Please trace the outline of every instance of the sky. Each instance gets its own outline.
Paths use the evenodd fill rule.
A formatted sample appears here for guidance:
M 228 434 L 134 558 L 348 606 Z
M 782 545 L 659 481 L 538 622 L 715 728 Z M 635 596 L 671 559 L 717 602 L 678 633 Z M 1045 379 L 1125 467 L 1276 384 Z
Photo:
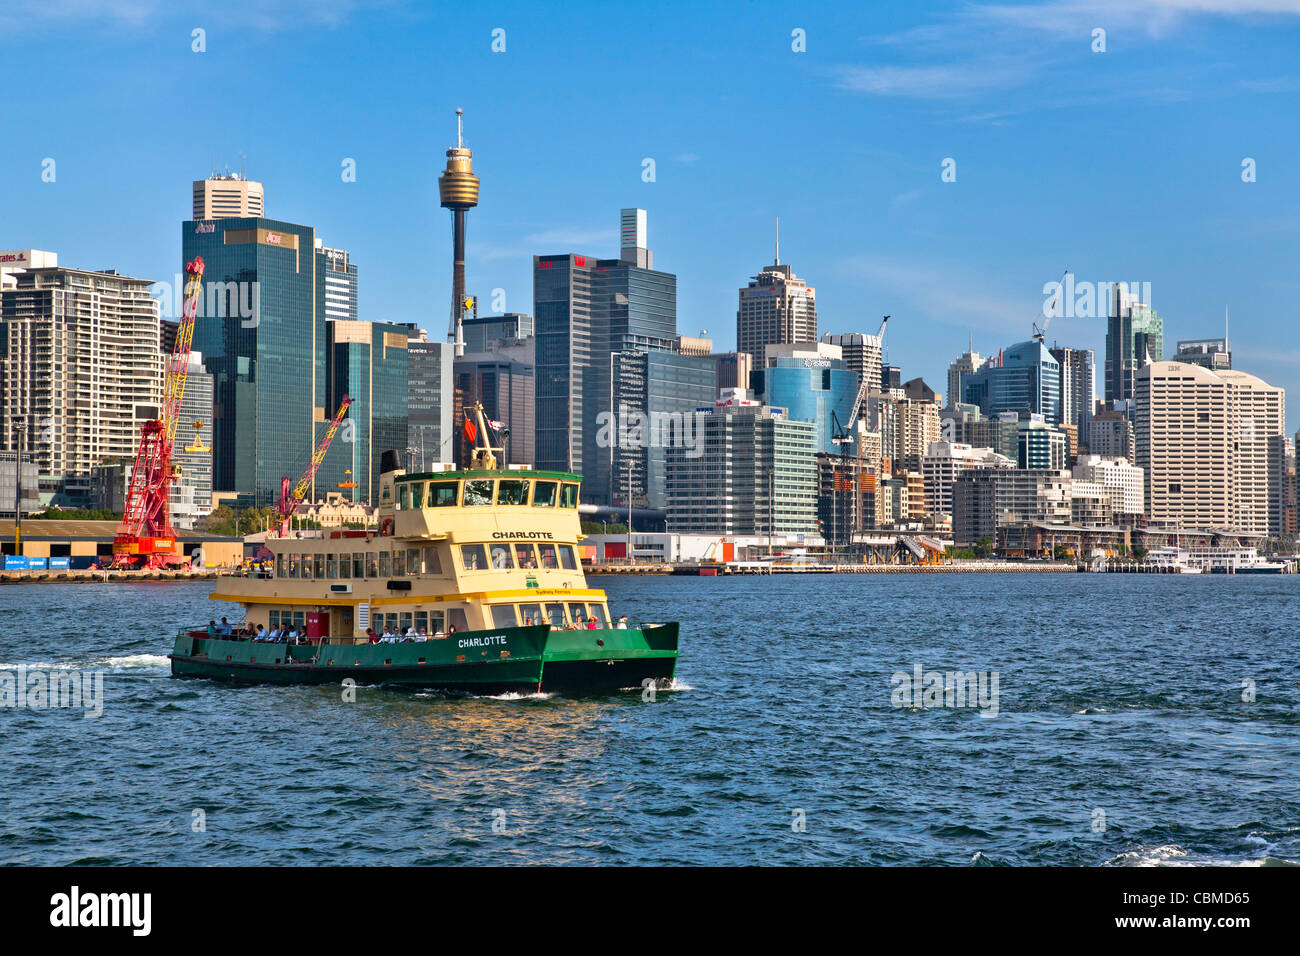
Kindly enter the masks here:
M 450 214 L 438 206 L 437 182 L 461 107 L 482 197 L 468 218 L 467 287 L 487 305 L 532 312 L 531 255 L 572 252 L 617 257 L 619 209 L 645 207 L 656 267 L 677 274 L 680 333 L 707 333 L 720 351 L 734 348 L 737 289 L 773 258 L 774 220 L 780 219 L 781 259 L 815 287 L 821 332 L 875 331 L 886 313 L 888 361 L 944 391 L 947 364 L 973 341 L 983 355 L 1029 338 L 1053 283 L 1067 271 L 1080 283 L 1149 282 L 1153 307 L 1165 318 L 1166 358 L 1177 340 L 1222 336 L 1227 309 L 1235 364 L 1300 398 L 1300 127 L 1300 0 L 1074 0 L 796 5 L 785 3 L 424 3 L 286 0 L 229 0 L 217 7 L 159 0 L 11 0 L 0 9 L 0 76 L 8 109 L 0 149 L 0 248 L 55 250 L 62 264 L 170 281 L 181 268 L 181 222 L 191 217 L 191 181 L 228 166 L 265 183 L 267 216 L 314 226 L 327 244 L 348 249 L 358 265 L 361 318 L 420 323 L 434 338 L 445 335 L 450 295 Z M 1105 319 L 1069 313 L 1051 320 L 1047 342 L 1103 350 Z

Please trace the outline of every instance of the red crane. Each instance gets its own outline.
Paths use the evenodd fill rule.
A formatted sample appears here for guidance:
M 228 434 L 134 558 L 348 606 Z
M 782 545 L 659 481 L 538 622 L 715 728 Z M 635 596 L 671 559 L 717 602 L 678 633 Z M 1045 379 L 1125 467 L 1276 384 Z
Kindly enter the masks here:
M 170 487 L 178 473 L 171 460 L 188 370 L 193 334 L 204 270 L 203 258 L 197 257 L 185 267 L 187 277 L 183 312 L 165 376 L 163 400 L 159 418 L 144 423 L 131 477 L 122 521 L 114 541 L 114 562 L 119 565 L 157 568 L 184 562 L 184 558 L 176 553 L 170 510 Z
M 291 492 L 287 475 L 282 479 L 281 494 L 275 506 L 279 521 L 279 537 L 289 537 L 290 521 L 297 508 L 305 496 L 348 409 L 352 403 L 352 399 L 345 395 L 336 414 L 324 435 L 309 464 Z

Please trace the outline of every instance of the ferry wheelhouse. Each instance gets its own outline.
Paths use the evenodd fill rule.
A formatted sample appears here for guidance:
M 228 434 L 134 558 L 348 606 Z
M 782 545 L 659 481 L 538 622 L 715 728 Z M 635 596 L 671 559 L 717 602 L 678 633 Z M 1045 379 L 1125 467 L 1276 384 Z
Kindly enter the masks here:
M 678 624 L 612 621 L 605 591 L 588 587 L 579 557 L 578 475 L 496 465 L 495 448 L 481 447 L 470 469 L 408 474 L 397 466 L 397 453 L 386 453 L 380 483 L 377 530 L 333 531 L 321 537 L 268 538 L 273 570 L 268 577 L 221 577 L 211 599 L 242 605 L 246 614 L 238 635 L 195 630 L 177 636 L 172 656 L 173 674 L 244 682 L 331 683 L 351 677 L 359 683 L 394 684 L 486 693 L 564 689 L 581 691 L 668 684 L 676 672 Z M 274 638 L 250 639 L 260 628 Z

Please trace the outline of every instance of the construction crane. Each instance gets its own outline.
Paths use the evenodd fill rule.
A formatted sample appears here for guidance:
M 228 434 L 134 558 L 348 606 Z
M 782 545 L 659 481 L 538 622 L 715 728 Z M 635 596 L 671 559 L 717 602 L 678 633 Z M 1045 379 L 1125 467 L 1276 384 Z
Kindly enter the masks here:
M 1055 314 L 1058 301 L 1064 287 L 1064 282 L 1069 273 L 1068 268 L 1063 274 L 1051 301 L 1051 305 L 1043 312 L 1045 319 L 1041 328 L 1035 320 L 1033 324 L 1033 338 L 1043 344 L 1045 335 L 1051 320 Z
M 279 524 L 278 536 L 282 538 L 288 537 L 291 519 L 309 489 L 331 443 L 345 415 L 353 400 L 345 395 L 342 399 L 338 410 L 315 451 L 309 464 L 290 491 L 288 476 L 282 478 L 281 494 L 276 505 L 276 511 Z
M 831 415 L 832 419 L 832 431 L 831 442 L 837 447 L 854 441 L 853 433 L 863 404 L 866 398 L 869 387 L 869 383 L 864 376 L 860 382 L 853 407 L 846 424 L 841 425 L 832 409 Z M 884 315 L 876 337 L 880 342 L 883 356 L 883 338 L 888 320 L 892 316 Z
M 158 568 L 183 563 L 184 557 L 175 553 L 175 536 L 170 515 L 170 485 L 180 473 L 171 460 L 186 382 L 194 329 L 204 270 L 203 258 L 197 257 L 184 268 L 187 275 L 184 306 L 164 381 L 164 394 L 159 418 L 144 422 L 125 503 L 123 518 L 113 544 L 114 563 L 118 565 Z

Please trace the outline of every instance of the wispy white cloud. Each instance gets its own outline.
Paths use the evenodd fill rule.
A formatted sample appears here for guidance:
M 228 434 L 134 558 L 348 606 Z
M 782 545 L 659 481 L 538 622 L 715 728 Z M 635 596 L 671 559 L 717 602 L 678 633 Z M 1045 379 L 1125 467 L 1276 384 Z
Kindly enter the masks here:
M 183 18 L 195 27 L 213 28 L 217 25 L 238 24 L 238 29 L 271 32 L 305 26 L 336 27 L 349 21 L 361 10 L 405 6 L 403 0 L 332 0 L 323 4 L 317 0 L 228 0 L 217 10 L 211 4 L 162 0 L 8 0 L 0 9 L 0 37 L 73 26 L 84 28 L 88 26 L 137 29 Z

